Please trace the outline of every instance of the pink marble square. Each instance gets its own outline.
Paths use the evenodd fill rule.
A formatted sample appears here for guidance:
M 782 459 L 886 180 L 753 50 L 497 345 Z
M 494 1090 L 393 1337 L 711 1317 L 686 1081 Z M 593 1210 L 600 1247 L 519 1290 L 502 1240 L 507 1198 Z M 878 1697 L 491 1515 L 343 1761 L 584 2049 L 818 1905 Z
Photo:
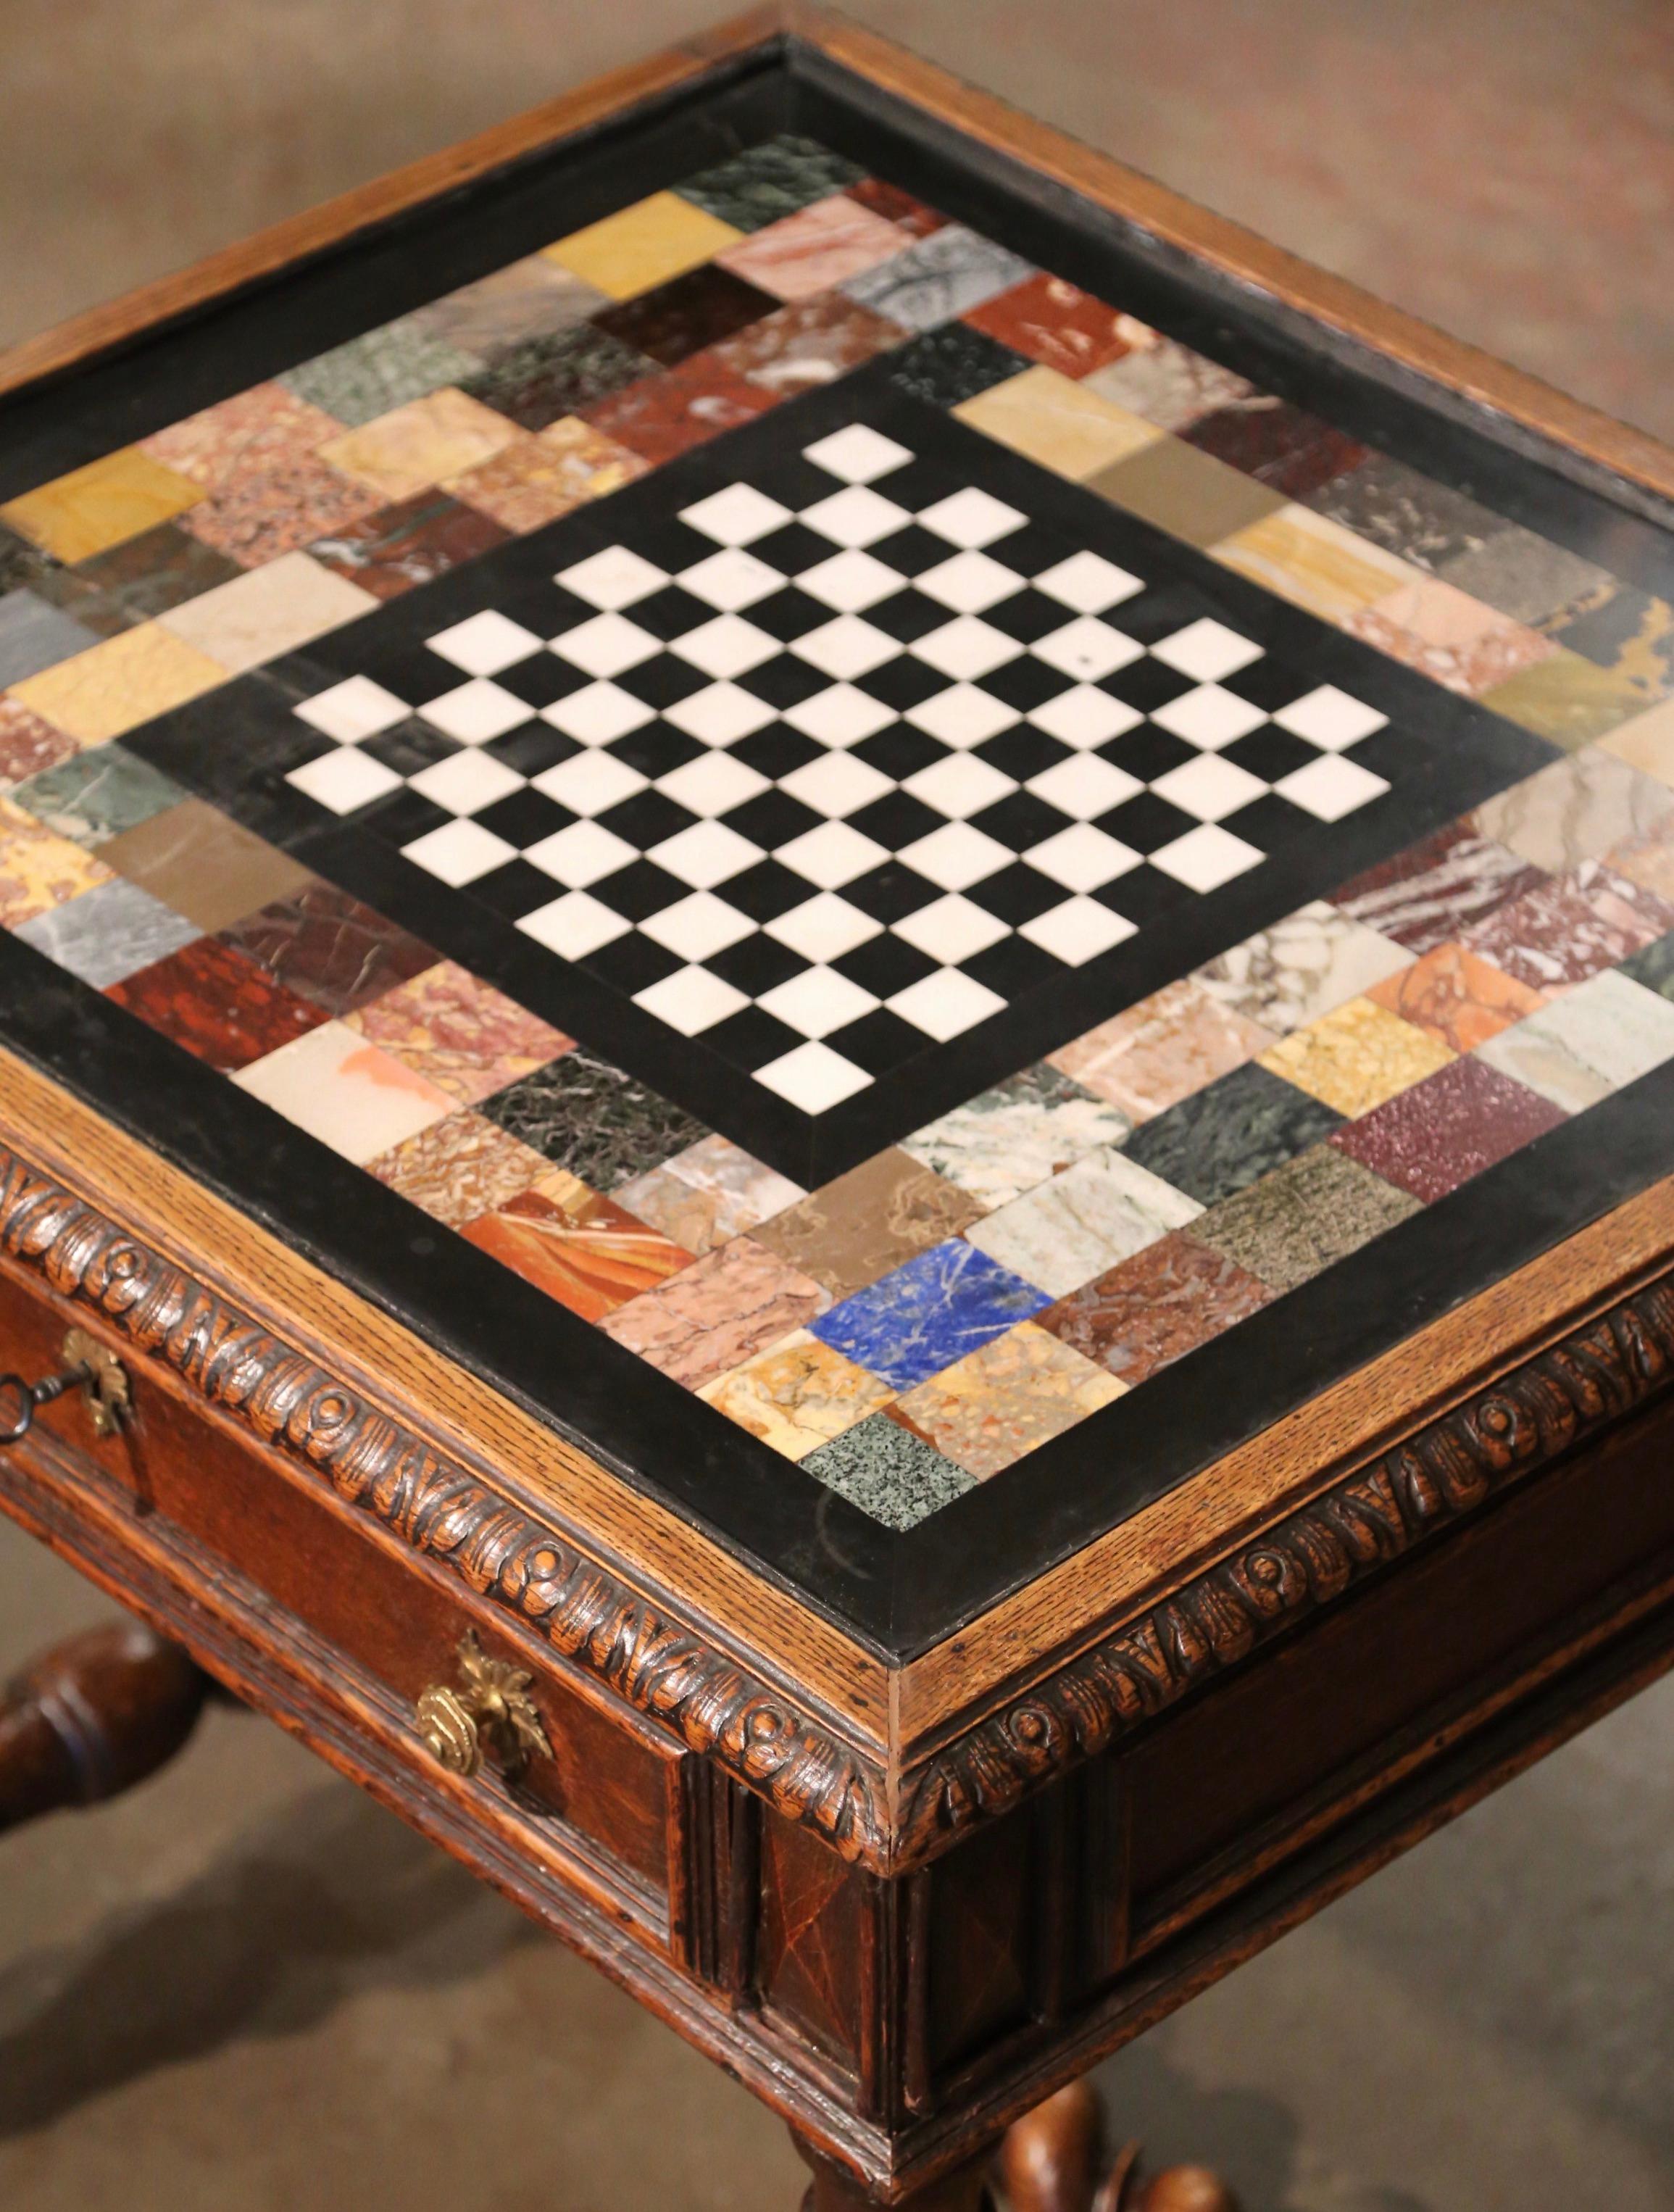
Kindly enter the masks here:
M 342 434 L 343 426 L 335 417 L 276 383 L 264 381 L 143 440 L 142 451 L 215 492 L 247 476 L 312 459 L 322 442 Z
M 746 1237 L 739 1237 L 660 1286 L 634 1299 L 599 1322 L 605 1332 L 688 1389 L 696 1390 L 815 1318 L 832 1304 L 830 1296 L 819 1285 Z
M 1136 1122 L 1147 1120 L 1262 1054 L 1277 1042 L 1277 1035 L 1219 1000 L 1192 978 L 1186 978 L 1165 988 L 1049 1056 L 1049 1064 L 1097 1095 L 1119 1106 Z
M 1461 934 L 1464 945 L 1531 989 L 1550 991 L 1573 986 L 1619 963 L 1674 927 L 1674 905 L 1600 862 L 1587 860 L 1562 878 L 1547 879 Z
M 767 227 L 716 257 L 717 264 L 784 301 L 803 300 L 831 289 L 904 250 L 912 241 L 905 231 L 841 193 L 810 205 Z
M 454 963 L 446 962 L 429 968 L 349 1015 L 347 1025 L 457 1099 L 472 1105 L 567 1052 L 574 1042 Z

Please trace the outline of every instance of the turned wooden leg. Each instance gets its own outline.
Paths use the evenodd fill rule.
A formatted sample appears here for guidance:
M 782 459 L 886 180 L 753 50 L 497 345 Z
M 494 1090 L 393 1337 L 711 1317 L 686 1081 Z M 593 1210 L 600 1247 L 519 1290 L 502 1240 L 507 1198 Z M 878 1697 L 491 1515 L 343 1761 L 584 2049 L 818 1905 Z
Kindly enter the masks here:
M 1110 2160 L 1105 2152 L 1101 2112 L 1096 2095 L 1084 2081 L 1056 2094 L 1008 2130 L 997 2156 L 996 2172 L 1010 2212 L 1237 2212 L 1236 2200 L 1223 2181 L 1207 2168 L 1182 2166 L 1165 2168 L 1147 2179 L 1139 2166 L 1139 2145 L 1129 2142 Z
M 189 1738 L 212 1685 L 185 1652 L 136 1622 L 99 1629 L 57 1646 L 26 1669 L 0 1695 L 0 1832 L 60 1808 L 90 1804 L 124 1791 L 163 1765 Z
M 907 2197 L 897 2199 L 890 2212 L 993 2212 L 993 2201 L 986 2187 L 989 2161 L 986 2157 Z M 804 2199 L 803 2212 L 877 2212 L 883 2201 L 850 2174 L 822 2160 L 792 2132 L 800 2155 L 814 2172 L 814 2180 Z

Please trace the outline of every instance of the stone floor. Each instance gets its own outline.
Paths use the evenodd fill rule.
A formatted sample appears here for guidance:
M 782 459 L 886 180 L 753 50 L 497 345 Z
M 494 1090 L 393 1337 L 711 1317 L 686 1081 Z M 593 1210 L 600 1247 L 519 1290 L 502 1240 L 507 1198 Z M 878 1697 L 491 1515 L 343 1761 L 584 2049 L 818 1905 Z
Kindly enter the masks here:
M 128 1801 L 7 1839 L 0 1882 L 0 2203 L 9 2212 L 791 2212 L 801 2174 L 778 2124 L 635 2008 L 270 1728 L 218 1711 L 187 1758 Z M 853 12 L 1296 248 L 1610 409 L 1674 436 L 1674 46 L 1659 1 L 1205 0 L 1167 11 L 1137 0 L 1032 0 L 1027 16 L 999 0 L 858 0 Z M 1142 2128 L 1156 2154 L 1214 2158 L 1262 2212 L 1674 2212 L 1674 1684 L 1648 1694 L 1122 2054 L 1101 2075 L 1114 2125 Z M 546 0 L 150 0 L 147 6 L 12 0 L 0 13 L 0 337 L 21 334 L 719 15 L 700 0 L 647 0 L 612 11 Z M 0 1667 L 108 1609 L 66 1572 L 0 1526 Z

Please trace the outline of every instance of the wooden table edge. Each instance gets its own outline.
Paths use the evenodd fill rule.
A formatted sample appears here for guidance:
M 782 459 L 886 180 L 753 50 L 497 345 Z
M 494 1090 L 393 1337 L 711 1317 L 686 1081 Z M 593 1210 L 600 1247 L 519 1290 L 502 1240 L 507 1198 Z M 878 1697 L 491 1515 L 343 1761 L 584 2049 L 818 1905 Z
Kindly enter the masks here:
M 1371 1464 L 1425 1427 L 1438 1437 L 1475 1401 L 1541 1383 L 1556 1344 L 1616 1305 L 1609 1327 L 1658 1330 L 1631 1298 L 1674 1261 L 1674 1177 L 1660 1183 L 1342 1382 L 896 1671 L 573 1447 L 558 1447 L 565 1486 L 554 1492 L 554 1433 L 439 1354 L 10 1054 L 0 1052 L 0 1136 L 75 1196 L 260 1319 L 282 1284 L 299 1293 L 271 1322 L 275 1336 L 297 1338 L 292 1313 L 324 1316 L 308 1349 L 373 1401 L 386 1396 L 388 1375 L 422 1379 L 425 1415 L 402 1417 L 438 1449 L 561 1526 L 567 1540 L 690 1615 L 695 1634 L 729 1634 L 728 1663 L 745 1649 L 780 1698 L 790 1682 L 826 1708 L 870 1799 L 844 1840 L 854 1856 L 882 1870 L 938 1847 L 924 1808 L 943 1823 L 969 1774 L 955 1753 L 1016 1733 L 1052 1675 L 1070 1682 L 1172 1602 L 1178 1607 L 1279 1521 L 1347 1493 Z M 380 179 L 0 354 L 0 396 L 57 374 L 462 184 L 792 39 L 1204 263 L 1639 487 L 1674 498 L 1674 449 L 1383 303 L 825 8 L 792 1 L 754 10 Z M 1045 1753 L 1016 1738 L 1015 1778 L 960 1818 L 989 1814 L 1089 1748 L 1083 1743 Z M 185 1256 L 155 1206 L 136 1210 L 142 1163 L 175 1219 L 214 1224 Z M 1432 1386 L 1422 1421 L 1402 1414 L 1403 1380 L 1428 1369 Z M 834 1742 L 809 1721 L 807 1758 L 831 1757 Z

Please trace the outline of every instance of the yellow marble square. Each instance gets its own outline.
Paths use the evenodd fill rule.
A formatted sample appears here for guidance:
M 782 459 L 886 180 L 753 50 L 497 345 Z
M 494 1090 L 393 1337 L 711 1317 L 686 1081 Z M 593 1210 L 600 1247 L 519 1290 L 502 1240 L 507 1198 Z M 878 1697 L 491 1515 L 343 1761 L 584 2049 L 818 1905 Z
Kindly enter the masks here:
M 21 809 L 0 799 L 0 927 L 11 928 L 112 879 L 112 872 L 94 854 L 51 830 Z
M 1212 547 L 1213 557 L 1259 584 L 1328 621 L 1340 623 L 1404 585 L 1423 580 L 1410 566 L 1323 516 L 1294 503 L 1237 532 Z
M 763 1352 L 705 1385 L 697 1394 L 712 1406 L 785 1456 L 798 1462 L 889 1402 L 894 1394 L 889 1386 L 805 1330 L 797 1329 Z
M 547 258 L 615 299 L 626 299 L 693 268 L 740 241 L 745 234 L 666 190 L 571 234 L 543 250 Z
M 1367 998 L 1360 996 L 1291 1034 L 1260 1055 L 1259 1064 L 1351 1119 L 1360 1116 L 1446 1066 L 1456 1054 L 1435 1036 L 1420 1029 Z
M 913 1389 L 898 1401 L 894 1414 L 946 1457 L 980 1480 L 989 1478 L 1124 1394 L 1127 1385 L 1033 1322 L 1022 1323 Z
M 1138 416 L 1047 366 L 1037 365 L 955 407 L 953 413 L 972 427 L 1060 474 L 1079 481 L 1158 441 L 1164 434 Z
M 1633 768 L 1674 787 L 1674 700 L 1667 701 L 1616 727 L 1598 741 L 1599 750 L 1610 753 Z
M 1567 649 L 1561 650 L 1478 695 L 1482 704 L 1570 752 L 1604 738 L 1631 720 L 1647 720 L 1644 690 L 1620 669 L 1608 669 Z
M 524 434 L 516 425 L 454 387 L 447 386 L 410 402 L 320 447 L 319 459 L 395 503 L 480 466 Z
M 79 562 L 172 519 L 204 497 L 204 488 L 136 447 L 126 447 L 63 476 L 0 507 L 0 520 L 64 563 Z
M 116 635 L 11 688 L 10 696 L 82 746 L 94 745 L 116 737 L 227 680 L 228 670 L 156 623 L 149 623 Z

